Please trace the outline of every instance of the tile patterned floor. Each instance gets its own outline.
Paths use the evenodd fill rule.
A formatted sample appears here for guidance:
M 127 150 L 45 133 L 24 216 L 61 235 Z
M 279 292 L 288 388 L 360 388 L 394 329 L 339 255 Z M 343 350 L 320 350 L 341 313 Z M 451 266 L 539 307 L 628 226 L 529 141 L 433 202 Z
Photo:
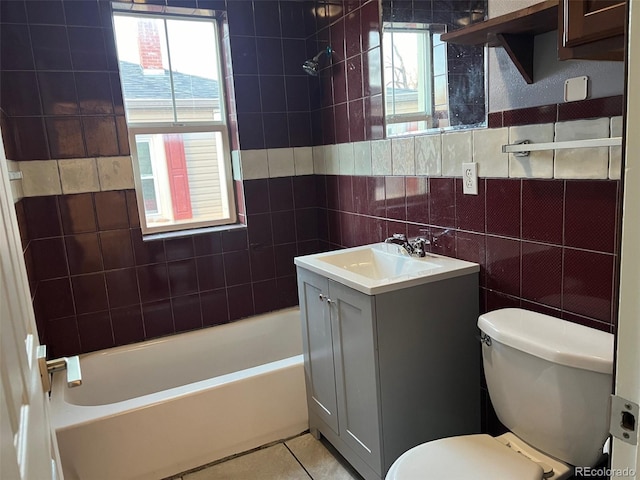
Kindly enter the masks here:
M 170 478 L 174 480 L 327 480 L 363 480 L 331 446 L 324 442 L 316 439 L 307 433 L 297 437 L 208 466 Z
M 307 433 L 294 438 L 223 461 L 165 479 L 166 480 L 323 480 L 364 480 L 324 439 L 319 441 Z M 605 477 L 588 477 L 594 480 L 605 480 Z M 576 476 L 567 480 L 579 480 L 584 477 Z M 604 467 L 608 465 L 605 460 L 599 467 Z

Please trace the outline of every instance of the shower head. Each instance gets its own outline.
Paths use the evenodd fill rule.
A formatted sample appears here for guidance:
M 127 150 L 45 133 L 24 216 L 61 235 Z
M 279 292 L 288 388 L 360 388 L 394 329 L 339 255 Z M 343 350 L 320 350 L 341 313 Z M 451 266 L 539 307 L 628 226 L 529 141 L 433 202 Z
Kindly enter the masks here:
M 322 50 L 315 56 L 311 59 L 305 61 L 302 66 L 303 70 L 308 74 L 312 76 L 318 76 L 319 72 L 319 60 L 322 54 L 326 54 L 330 58 L 333 51 L 331 47 L 327 45 L 326 49 Z
M 318 76 L 319 70 L 319 64 L 317 60 L 313 59 L 309 59 L 304 62 L 302 66 L 303 70 L 308 74 L 312 76 Z

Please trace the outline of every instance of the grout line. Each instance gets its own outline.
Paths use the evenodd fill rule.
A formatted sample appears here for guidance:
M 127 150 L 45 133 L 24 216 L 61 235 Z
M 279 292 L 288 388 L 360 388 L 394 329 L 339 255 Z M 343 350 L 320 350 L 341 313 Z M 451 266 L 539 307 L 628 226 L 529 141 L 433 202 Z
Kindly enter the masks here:
M 282 441 L 283 446 L 285 447 L 297 462 L 305 472 L 311 480 L 314 480 L 311 474 L 307 469 L 300 459 L 298 459 L 294 452 L 290 449 L 286 443 L 286 441 Z
M 278 440 L 259 446 L 255 448 L 225 457 L 203 465 L 164 478 L 161 480 L 182 480 L 183 476 L 207 469 L 208 468 L 243 456 L 251 454 L 257 451 L 272 447 L 279 444 L 283 444 L 292 439 L 297 438 L 309 432 L 306 430 L 297 435 Z

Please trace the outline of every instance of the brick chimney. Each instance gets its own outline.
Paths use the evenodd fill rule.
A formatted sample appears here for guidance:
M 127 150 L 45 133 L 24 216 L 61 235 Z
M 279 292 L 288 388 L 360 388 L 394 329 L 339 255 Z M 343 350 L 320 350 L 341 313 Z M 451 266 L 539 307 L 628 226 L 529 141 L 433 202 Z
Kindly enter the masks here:
M 140 64 L 144 73 L 155 73 L 162 72 L 164 69 L 161 48 L 160 36 L 155 22 L 148 20 L 138 20 L 138 43 L 140 58 Z

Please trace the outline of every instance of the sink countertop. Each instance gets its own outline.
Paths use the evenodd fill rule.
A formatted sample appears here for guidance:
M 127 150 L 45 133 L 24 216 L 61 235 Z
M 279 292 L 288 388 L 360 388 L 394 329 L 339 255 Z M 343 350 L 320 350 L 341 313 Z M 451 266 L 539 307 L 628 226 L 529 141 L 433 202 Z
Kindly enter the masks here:
M 424 258 L 409 256 L 403 248 L 394 244 L 378 243 L 298 257 L 294 259 L 296 265 L 336 281 L 368 295 L 374 295 L 469 274 L 479 272 L 479 264 L 440 255 L 428 253 Z

